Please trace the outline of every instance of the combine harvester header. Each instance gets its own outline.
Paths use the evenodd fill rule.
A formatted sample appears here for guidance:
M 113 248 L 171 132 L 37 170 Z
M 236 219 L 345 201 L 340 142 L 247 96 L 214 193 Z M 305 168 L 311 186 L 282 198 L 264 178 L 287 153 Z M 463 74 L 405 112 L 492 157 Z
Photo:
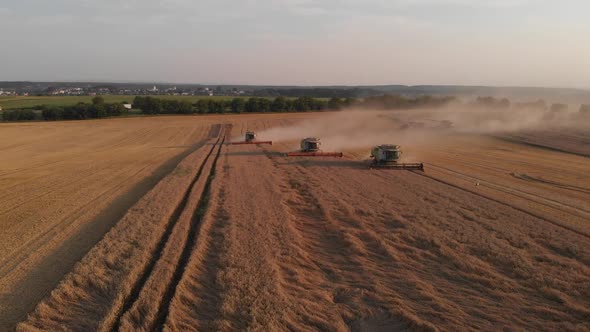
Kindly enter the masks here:
M 229 144 L 234 145 L 253 144 L 267 144 L 272 145 L 272 141 L 256 141 L 256 134 L 252 131 L 247 131 L 245 135 L 245 140 L 241 142 L 233 142 Z
M 299 156 L 316 157 L 343 157 L 343 152 L 324 152 L 320 150 L 321 143 L 319 139 L 313 137 L 309 137 L 303 139 L 300 144 L 301 150 L 296 152 L 290 152 L 286 154 L 286 156 L 293 157 Z

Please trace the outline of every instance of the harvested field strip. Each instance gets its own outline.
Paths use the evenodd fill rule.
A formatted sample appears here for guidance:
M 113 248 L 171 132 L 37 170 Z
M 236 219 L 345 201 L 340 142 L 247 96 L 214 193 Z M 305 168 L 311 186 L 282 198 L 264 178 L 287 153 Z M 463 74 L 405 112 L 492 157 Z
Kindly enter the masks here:
M 12 303 L 13 307 L 2 309 L 2 314 L 7 316 L 13 311 L 12 319 L 0 323 L 1 330 L 12 328 L 20 321 L 24 320 L 27 314 L 35 309 L 36 304 L 45 298 L 59 283 L 68 272 L 72 271 L 75 265 L 124 215 L 127 210 L 132 206 L 166 175 L 170 173 L 183 157 L 196 150 L 198 146 L 162 165 L 153 175 L 147 177 L 128 191 L 118 196 L 116 200 L 117 204 L 109 206 L 101 212 L 90 222 L 82 224 L 79 221 L 84 210 L 98 207 L 101 201 L 110 197 L 102 197 L 98 200 L 94 200 L 83 208 L 76 210 L 72 220 L 77 220 L 78 227 L 69 224 L 42 235 L 35 247 L 28 246 L 25 250 L 18 251 L 18 255 L 15 254 L 2 266 L 8 268 L 8 264 L 12 265 L 14 269 L 8 269 L 7 278 L 14 278 L 13 274 L 23 269 L 21 265 L 34 266 L 33 270 L 27 273 L 25 278 L 17 281 L 13 291 L 4 294 L 3 303 Z
M 103 186 L 108 183 L 110 186 L 101 190 L 99 194 L 81 206 L 62 218 L 45 230 L 39 233 L 34 237 L 27 241 L 21 241 L 20 247 L 7 257 L 0 265 L 0 278 L 4 277 L 12 271 L 34 251 L 45 245 L 50 239 L 63 234 L 66 227 L 78 220 L 85 211 L 89 210 L 92 206 L 96 206 L 98 202 L 105 199 L 125 186 L 127 181 L 131 181 L 137 176 L 141 175 L 151 165 L 146 165 L 133 172 L 134 167 L 131 167 L 118 169 L 117 173 L 111 172 L 113 174 L 127 175 L 124 180 L 115 179 L 116 181 L 103 182 Z M 187 150 L 163 165 L 161 173 L 158 169 L 153 177 L 159 180 L 167 173 L 182 159 L 202 146 L 202 141 L 195 144 Z M 82 175 L 86 178 L 90 179 L 87 185 L 80 182 L 71 181 L 67 186 L 88 188 L 93 184 L 101 183 L 96 180 L 96 175 L 91 172 L 78 172 L 78 176 Z M 57 183 L 64 179 L 56 179 Z M 63 185 L 59 190 L 64 190 Z M 24 251 L 20 248 L 28 248 Z M 43 193 L 40 197 L 48 194 Z M 5 212 L 9 211 L 8 208 Z
M 158 253 L 134 289 L 134 291 L 122 309 L 115 325 L 115 330 L 160 330 L 167 315 L 169 303 L 174 294 L 196 240 L 202 212 L 206 206 L 209 187 L 215 172 L 215 167 L 222 147 L 229 133 L 226 129 L 224 137 L 219 139 L 210 152 L 192 184 L 191 189 L 173 217 L 174 221 L 170 223 L 169 230 L 158 249 Z M 214 148 L 217 150 L 212 158 Z
M 495 137 L 504 140 L 508 142 L 520 144 L 542 149 L 559 152 L 586 157 L 590 157 L 590 153 L 587 153 L 588 149 L 586 146 L 575 146 L 565 147 L 553 144 L 550 142 L 535 142 L 535 138 L 527 138 L 495 135 Z
M 283 298 L 275 271 L 276 255 L 288 251 L 286 241 L 275 242 L 277 234 L 284 234 L 288 216 L 283 213 L 280 188 L 282 181 L 271 171 L 272 165 L 266 160 L 250 160 L 251 156 L 264 157 L 256 151 L 257 146 L 228 146 L 222 156 L 223 163 L 216 168 L 223 176 L 213 182 L 209 208 L 204 216 L 196 246 L 172 302 L 164 331 L 202 330 L 286 330 L 278 325 L 282 317 L 289 314 L 291 305 Z M 260 208 L 250 209 L 254 201 Z
M 485 160 L 473 161 L 473 158 L 467 158 L 464 156 L 460 159 L 450 157 L 443 154 L 437 154 L 436 161 L 431 161 L 430 164 L 442 164 L 448 167 L 453 164 L 453 168 L 461 167 L 464 171 L 471 170 L 477 170 L 484 175 L 502 175 L 505 182 L 514 183 L 513 179 L 506 177 L 508 176 L 515 177 L 514 174 L 522 173 L 522 169 L 527 169 L 538 175 L 550 176 L 559 178 L 564 169 L 548 165 L 536 163 L 534 159 L 528 162 L 517 162 L 513 160 L 507 161 L 501 164 L 507 167 L 490 166 L 491 160 Z M 537 181 L 535 182 L 545 185 L 540 188 L 565 189 L 582 193 L 590 193 L 590 189 L 576 186 L 580 184 L 575 178 L 581 177 L 587 173 L 583 167 L 573 167 L 571 161 L 566 161 L 561 166 L 567 165 L 567 177 L 561 180 L 566 182 L 558 182 L 549 180 Z M 519 178 L 522 180 L 533 180 L 529 179 Z
M 205 185 L 199 199 L 196 210 L 193 211 L 189 233 L 187 242 L 182 252 L 179 263 L 176 266 L 172 281 L 168 287 L 163 300 L 163 304 L 160 308 L 157 319 L 155 331 L 160 331 L 164 329 L 164 326 L 170 312 L 170 306 L 175 295 L 179 284 L 186 270 L 188 262 L 195 248 L 199 233 L 199 229 L 208 205 L 211 189 L 211 184 L 215 176 L 217 164 L 224 142 L 231 133 L 231 128 L 228 128 L 221 144 L 218 149 L 217 154 L 213 163 L 208 177 L 207 177 Z
M 207 145 L 186 157 L 173 172 L 161 181 L 133 207 L 127 213 L 122 219 L 105 237 L 100 243 L 95 246 L 53 292 L 50 297 L 38 305 L 36 309 L 27 320 L 19 325 L 19 329 L 24 330 L 31 328 L 85 330 L 111 330 L 118 318 L 138 282 L 155 256 L 161 240 L 167 232 L 168 224 L 190 189 L 191 182 L 196 178 L 199 166 L 204 164 L 207 156 L 217 145 L 214 140 L 211 147 Z M 221 129 L 218 124 L 211 128 L 209 137 L 220 134 Z
M 182 254 L 188 246 L 186 235 L 190 238 L 190 234 L 194 231 L 194 224 L 190 223 L 191 228 L 185 226 L 191 221 L 187 216 L 196 208 L 196 204 L 191 204 L 196 196 L 198 198 L 202 196 L 206 181 L 208 181 L 214 162 L 210 159 L 217 147 L 216 159 L 219 154 L 220 148 L 224 140 L 219 137 L 209 152 L 179 205 L 176 209 L 169 222 L 165 232 L 152 255 L 152 259 L 134 286 L 130 295 L 125 302 L 117 317 L 113 330 L 139 328 L 136 324 L 130 323 L 128 318 L 122 323 L 123 316 L 127 313 L 131 315 L 136 314 L 135 318 L 139 320 L 143 328 L 149 330 L 153 329 L 154 320 L 158 315 L 146 317 L 146 311 L 157 309 L 160 302 L 162 293 L 167 294 L 167 291 L 162 292 L 162 288 L 174 281 L 173 276 L 165 275 L 167 269 L 174 269 L 182 259 L 181 253 L 178 249 L 184 247 Z M 159 296 L 152 296 L 155 291 Z M 143 304 L 142 309 L 137 308 Z M 137 314 L 137 310 L 142 312 Z M 152 317 L 152 321 L 147 320 Z
M 27 241 L 21 244 L 22 249 L 26 247 L 28 250 L 24 251 L 18 249 L 0 264 L 0 278 L 3 278 L 16 268 L 18 264 L 22 263 L 32 251 L 36 251 L 48 242 L 49 239 L 55 237 L 56 233 L 63 232 L 66 227 L 75 220 L 78 220 L 79 215 L 102 199 L 107 195 L 115 191 L 124 185 L 122 183 L 118 183 L 110 187 L 108 187 L 90 201 L 79 208 L 73 211 L 58 222 L 54 224 L 49 228 L 39 233 L 34 237 Z M 136 172 L 137 175 L 144 170 L 145 167 Z
M 590 194 L 590 189 L 582 187 L 565 184 L 554 181 L 548 180 L 541 178 L 530 176 L 526 174 L 511 173 L 511 176 L 521 180 L 535 182 L 549 185 L 550 186 L 554 186 L 566 189 L 583 193 Z
M 202 142 L 198 142 L 184 152 L 170 159 L 155 170 L 153 164 L 141 162 L 145 157 L 125 168 L 114 166 L 110 168 L 116 171 L 117 177 L 104 172 L 92 174 L 94 181 L 91 186 L 75 188 L 84 195 L 76 199 L 69 199 L 70 209 L 60 208 L 61 199 L 50 203 L 52 210 L 45 213 L 39 213 L 38 209 L 30 209 L 41 216 L 41 220 L 30 237 L 18 236 L 12 238 L 20 241 L 16 250 L 2 252 L 4 259 L 0 258 L 1 287 L 6 290 L 0 298 L 0 330 L 11 330 L 33 310 L 39 302 L 48 296 L 64 277 L 68 273 L 74 269 L 76 263 L 84 257 L 124 215 L 128 209 L 136 203 L 165 176 L 171 172 L 182 159 L 202 146 Z M 167 159 L 162 150 L 152 153 L 151 158 Z M 21 221 L 8 226 L 20 227 L 26 221 L 17 216 L 10 217 Z M 59 191 L 58 196 L 68 197 L 66 193 Z M 90 189 L 99 185 L 90 196 Z M 203 137 L 208 132 L 203 129 Z M 4 245 L 11 242 L 3 241 Z
M 541 204 L 579 217 L 588 218 L 590 217 L 590 210 L 587 210 L 582 207 L 575 206 L 562 202 L 561 202 L 532 193 L 521 190 L 504 185 L 497 184 L 486 180 L 482 180 L 473 176 L 441 166 L 429 163 L 428 166 L 436 168 L 445 172 L 453 174 L 460 177 L 465 178 L 479 182 L 483 186 L 526 199 L 534 201 L 539 204 Z
M 510 203 L 489 196 L 463 187 L 424 173 L 420 172 L 412 171 L 412 173 L 425 177 L 444 184 L 464 191 L 484 198 L 492 201 L 509 207 L 529 215 L 538 219 L 549 223 L 553 225 L 575 233 L 586 238 L 590 239 L 590 234 L 585 232 L 563 224 L 563 223 L 553 220 L 548 219 L 548 218 L 522 208 Z
M 386 303 L 402 302 L 396 308 L 443 329 L 500 329 L 508 323 L 534 330 L 558 328 L 587 320 L 588 311 L 583 309 L 588 299 L 581 290 L 587 282 L 588 257 L 583 245 L 587 239 L 561 227 L 541 222 L 530 215 L 466 191 L 411 172 L 373 172 L 346 166 L 334 173 L 332 165 L 342 165 L 340 161 L 324 161 L 302 160 L 278 165 L 291 170 L 306 169 L 308 173 L 294 186 L 313 192 L 312 199 L 301 205 L 303 209 L 319 208 L 324 216 L 314 219 L 315 225 L 303 225 L 304 243 L 309 242 L 314 262 L 338 265 L 338 253 L 332 254 L 327 262 L 321 253 L 329 242 L 320 239 L 310 227 L 323 225 L 321 232 L 335 235 L 346 234 L 354 245 L 344 247 L 340 253 L 364 261 L 358 265 L 357 277 L 365 269 L 378 281 L 373 288 L 366 288 L 359 295 L 373 298 L 383 296 L 391 297 Z M 345 266 L 328 270 L 335 281 L 347 284 Z M 316 286 L 309 285 L 297 293 L 302 297 L 311 293 Z M 332 228 L 323 223 L 325 215 L 335 219 Z M 353 303 L 350 294 L 333 298 Z M 539 308 L 563 319 L 548 318 Z M 554 288 L 558 297 L 555 302 L 551 297 Z M 330 289 L 321 282 L 313 280 L 324 289 Z M 304 222 L 306 213 L 295 219 Z M 313 312 L 316 316 L 329 306 Z M 543 279 L 546 275 L 554 275 L 555 279 Z M 362 281 L 350 285 L 363 286 Z M 362 310 L 354 310 L 352 314 L 360 314 Z M 408 287 L 403 281 L 414 283 Z M 396 314 L 395 308 L 387 309 Z

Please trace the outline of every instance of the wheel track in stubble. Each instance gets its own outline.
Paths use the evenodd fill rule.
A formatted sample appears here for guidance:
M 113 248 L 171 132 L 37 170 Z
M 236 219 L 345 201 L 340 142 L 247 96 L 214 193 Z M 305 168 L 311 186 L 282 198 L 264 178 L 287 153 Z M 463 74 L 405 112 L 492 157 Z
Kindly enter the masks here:
M 215 166 L 219 157 L 223 145 L 231 130 L 230 125 L 223 128 L 219 124 L 218 127 L 213 129 L 209 137 L 213 136 L 213 132 L 217 131 L 217 140 L 212 146 L 208 154 L 199 167 L 199 170 L 186 191 L 182 200 L 175 210 L 167 225 L 165 232 L 156 247 L 147 266 L 134 285 L 130 294 L 124 302 L 123 305 L 117 313 L 116 318 L 110 330 L 115 331 L 120 330 L 124 316 L 133 309 L 149 279 L 154 273 L 159 261 L 165 259 L 164 255 L 164 251 L 176 226 L 178 225 L 181 215 L 186 212 L 186 207 L 195 186 L 200 180 L 205 179 L 206 182 L 204 188 L 199 197 L 199 201 L 195 210 L 189 212 L 193 214 L 190 222 L 188 234 L 181 253 L 180 257 L 175 265 L 173 274 L 171 279 L 166 286 L 163 300 L 158 307 L 156 320 L 149 329 L 154 331 L 161 330 L 166 318 L 168 314 L 169 306 L 173 297 L 177 286 L 181 278 L 197 238 L 197 231 L 202 214 L 203 209 L 206 208 L 209 188 L 215 172 Z M 209 162 L 213 157 L 213 163 Z M 206 167 L 209 163 L 211 167 Z

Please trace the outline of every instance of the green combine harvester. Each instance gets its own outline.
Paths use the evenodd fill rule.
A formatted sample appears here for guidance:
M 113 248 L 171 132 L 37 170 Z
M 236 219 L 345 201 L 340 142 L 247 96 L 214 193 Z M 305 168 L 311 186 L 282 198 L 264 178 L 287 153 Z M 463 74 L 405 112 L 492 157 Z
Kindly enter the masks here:
M 245 140 L 240 142 L 233 142 L 229 144 L 234 145 L 254 144 L 258 145 L 263 144 L 267 144 L 272 145 L 272 141 L 260 141 L 256 140 L 257 136 L 254 131 L 247 131 L 245 134 Z
M 415 170 L 424 171 L 424 167 L 423 163 L 404 163 L 400 162 L 402 153 L 400 145 L 393 145 L 385 144 L 374 147 L 371 151 L 371 157 L 373 160 L 369 167 L 370 168 L 385 169 L 408 170 Z
M 290 152 L 285 155 L 291 157 L 301 156 L 304 157 L 343 157 L 343 152 L 324 152 L 320 150 L 321 143 L 319 138 L 312 137 L 308 137 L 301 140 L 300 144 L 301 150 L 296 152 Z

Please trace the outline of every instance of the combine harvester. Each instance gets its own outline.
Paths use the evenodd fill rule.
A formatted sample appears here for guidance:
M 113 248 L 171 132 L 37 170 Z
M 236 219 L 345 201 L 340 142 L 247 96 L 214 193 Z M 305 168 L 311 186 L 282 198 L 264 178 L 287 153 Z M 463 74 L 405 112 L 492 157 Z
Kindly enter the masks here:
M 380 169 L 412 170 L 424 171 L 423 163 L 401 163 L 400 161 L 402 153 L 400 145 L 391 145 L 385 144 L 374 147 L 371 151 L 371 157 L 373 160 L 369 167 L 371 169 L 375 168 Z
M 300 144 L 301 150 L 297 152 L 290 152 L 285 155 L 291 157 L 300 156 L 323 157 L 343 157 L 343 152 L 324 152 L 320 150 L 321 141 L 317 138 L 309 137 L 303 139 Z
M 253 144 L 267 144 L 272 145 L 272 141 L 256 141 L 256 134 L 252 131 L 247 131 L 245 135 L 245 140 L 241 142 L 233 142 L 229 144 L 234 145 Z

